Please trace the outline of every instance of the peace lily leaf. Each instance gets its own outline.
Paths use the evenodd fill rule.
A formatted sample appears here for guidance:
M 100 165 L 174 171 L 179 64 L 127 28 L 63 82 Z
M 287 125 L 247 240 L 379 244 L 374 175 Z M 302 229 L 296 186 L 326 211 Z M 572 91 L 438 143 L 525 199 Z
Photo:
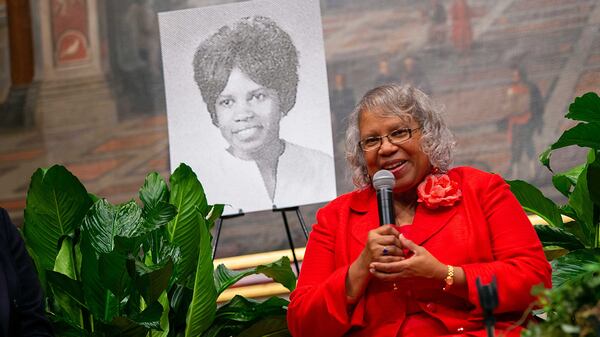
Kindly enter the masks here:
M 116 317 L 111 321 L 111 325 L 112 325 L 108 331 L 105 331 L 103 335 L 110 336 L 135 337 L 142 337 L 147 335 L 148 329 L 144 326 L 138 323 L 127 317 Z
M 46 312 L 46 314 L 52 323 L 53 330 L 56 336 L 67 337 L 89 337 L 90 333 L 80 327 L 79 324 L 65 317 L 59 316 L 54 314 L 50 312 Z
M 256 267 L 238 271 L 234 271 L 229 269 L 222 264 L 217 267 L 214 275 L 215 279 L 215 283 L 217 290 L 217 294 L 220 294 L 230 286 L 234 284 L 243 278 L 249 275 L 261 273 L 271 278 L 275 281 L 282 284 L 291 291 L 294 290 L 296 282 L 296 277 L 290 266 L 290 262 L 289 258 L 285 256 L 270 264 L 260 265 Z
M 73 246 L 71 237 L 63 237 L 60 250 L 57 256 L 54 267 L 53 272 L 47 271 L 47 280 L 51 284 L 56 304 L 64 310 L 72 321 L 80 321 L 81 310 L 78 305 L 85 307 L 81 285 L 76 281 L 78 278 L 76 274 L 76 264 Z M 70 279 L 62 282 L 56 280 L 61 280 L 64 278 Z M 69 287 L 63 288 L 61 287 L 68 283 Z M 59 276 L 53 274 L 55 271 Z M 70 292 L 78 293 L 75 295 Z
M 279 316 L 267 317 L 262 319 L 255 323 L 247 329 L 243 331 L 236 336 L 241 337 L 260 337 L 264 336 L 275 337 L 292 337 L 288 329 L 287 324 L 286 315 L 281 315 Z
M 129 237 L 136 234 L 141 226 L 141 209 L 135 202 L 131 201 L 125 204 L 114 206 L 109 203 L 104 199 L 95 203 L 90 210 L 85 218 L 83 227 L 88 231 L 91 239 L 91 244 L 97 252 L 110 253 L 115 247 L 115 236 L 121 236 Z
M 597 93 L 592 92 L 588 92 L 580 97 L 575 98 L 574 102 L 570 104 L 569 109 L 569 113 L 567 113 L 565 117 L 570 119 L 587 122 L 600 122 L 600 98 Z
M 134 260 L 133 264 L 134 266 L 134 281 L 138 290 L 139 290 L 142 296 L 147 303 L 151 303 L 158 300 L 159 296 L 161 296 L 167 288 L 168 283 L 173 271 L 173 264 L 172 260 L 167 260 L 167 262 L 162 265 L 147 266 L 140 261 Z
M 142 226 L 143 228 L 140 234 L 144 234 L 155 230 L 165 225 L 175 217 L 177 213 L 176 207 L 166 202 L 161 201 L 156 205 L 152 208 L 145 207 L 142 213 L 143 221 Z
M 600 149 L 600 127 L 600 123 L 580 123 L 562 134 L 558 141 L 554 143 L 543 152 L 540 156 L 540 160 L 543 165 L 551 169 L 549 164 L 551 152 L 557 149 L 573 145 L 577 145 L 581 147 L 587 147 L 595 149 Z
M 144 184 L 139 191 L 139 196 L 145 207 L 152 208 L 156 207 L 160 202 L 169 202 L 169 191 L 166 183 L 162 177 L 156 171 L 147 175 Z
M 145 182 L 139 192 L 139 196 L 144 205 L 142 216 L 144 220 L 143 225 L 146 232 L 148 232 L 165 225 L 175 217 L 177 210 L 174 206 L 169 204 L 169 192 L 165 180 L 157 173 L 155 172 L 150 174 L 146 177 Z
M 207 218 L 207 223 L 209 231 L 212 230 L 216 220 L 222 215 L 224 208 L 224 204 L 214 204 L 216 205 L 212 205 L 211 209 Z
M 77 264 L 75 260 L 73 243 L 72 238 L 67 236 L 63 238 L 61 243 L 61 247 L 57 256 L 53 270 L 69 277 L 75 280 L 77 279 L 76 273 L 77 274 L 76 266 Z
M 197 263 L 196 267 L 192 301 L 189 307 L 186 320 L 186 324 L 185 337 L 198 336 L 210 326 L 213 321 L 216 309 L 216 304 L 217 294 L 213 278 L 213 271 L 212 252 L 210 239 L 210 235 L 207 228 L 203 223 L 204 219 L 198 211 L 196 214 L 197 222 L 201 222 L 200 231 L 199 254 L 196 258 Z
M 179 247 L 181 256 L 175 267 L 175 272 L 179 281 L 184 282 L 193 275 L 197 265 L 201 227 L 205 227 L 204 222 L 198 221 L 197 206 L 202 204 L 206 204 L 206 200 L 203 189 L 195 174 L 188 165 L 181 164 L 170 177 L 171 190 L 170 203 L 176 207 L 178 212 L 174 219 L 168 223 L 168 227 L 169 241 Z
M 119 303 L 113 293 L 104 285 L 99 272 L 99 266 L 97 253 L 90 243 L 89 235 L 86 231 L 82 231 L 81 236 L 81 243 L 80 247 L 82 256 L 81 272 L 85 301 L 88 305 L 91 314 L 97 319 L 108 324 L 115 317 L 119 315 Z
M 568 171 L 562 173 L 556 174 L 552 177 L 552 181 L 557 190 L 567 197 L 569 197 L 572 192 L 572 190 L 577 183 L 579 177 L 581 173 L 585 168 L 585 164 L 574 167 Z
M 146 309 L 140 313 L 136 315 L 131 316 L 131 320 L 136 323 L 148 329 L 160 329 L 160 320 L 162 316 L 163 310 L 163 306 L 159 302 L 155 301 L 150 304 Z
M 232 300 L 218 309 L 215 319 L 215 322 L 219 322 L 221 324 L 226 324 L 227 322 L 246 323 L 252 322 L 262 317 L 285 314 L 286 313 L 285 309 L 289 303 L 287 300 L 277 297 L 272 297 L 262 302 L 236 295 Z
M 229 302 L 218 309 L 213 323 L 207 331 L 202 335 L 203 337 L 226 336 L 236 336 L 242 331 L 249 328 L 256 323 L 265 318 L 278 317 L 285 317 L 288 301 L 277 297 L 272 297 L 265 301 L 261 302 L 251 299 L 247 299 L 238 295 Z M 247 333 L 259 333 L 259 336 L 266 336 L 270 330 L 266 325 L 260 328 L 261 324 Z M 264 333 L 260 335 L 260 330 Z
M 37 270 L 41 273 L 45 270 L 52 270 L 54 266 L 59 247 L 57 243 L 61 237 L 71 235 L 76 229 L 80 227 L 83 219 L 92 202 L 85 189 L 78 179 L 74 176 L 63 166 L 55 165 L 48 169 L 39 169 L 33 174 L 27 195 L 26 206 L 24 214 L 24 236 L 28 246 L 34 252 L 39 264 L 42 268 Z
M 124 298 L 128 288 L 132 281 L 127 272 L 126 265 L 127 257 L 118 252 L 112 252 L 108 253 L 99 253 L 98 270 L 99 274 L 102 275 L 102 283 L 116 296 L 119 301 Z
M 585 247 L 577 237 L 573 234 L 563 229 L 557 227 L 546 225 L 534 225 L 537 234 L 544 246 L 558 246 L 569 250 L 573 250 L 580 249 Z
M 521 180 L 507 180 L 508 183 L 512 192 L 518 200 L 522 207 L 527 211 L 536 214 L 546 221 L 550 225 L 560 228 L 563 228 L 563 224 L 560 211 L 556 204 L 547 198 L 535 187 Z
M 57 305 L 65 312 L 66 316 L 70 322 L 80 322 L 82 313 L 81 308 L 87 308 L 85 301 L 81 282 L 72 279 L 67 276 L 57 272 L 51 271 L 47 271 L 47 279 L 49 283 Z M 74 324 L 80 328 L 79 324 L 73 323 Z
M 552 283 L 554 288 L 559 288 L 578 281 L 586 274 L 590 272 L 587 265 L 600 263 L 600 249 L 596 248 L 597 249 L 581 249 L 573 251 L 551 262 L 553 269 Z
M 595 236 L 595 226 L 593 223 L 593 204 L 590 198 L 587 180 L 587 169 L 584 169 L 569 199 L 569 203 L 577 215 L 578 222 L 582 234 L 578 237 L 587 247 L 592 246 Z
M 162 314 L 160 320 L 160 331 L 149 331 L 149 337 L 167 337 L 170 329 L 169 324 L 169 301 L 168 296 L 165 290 L 160 296 L 158 300 L 162 307 Z
M 600 183 L 600 156 L 598 156 L 593 163 L 588 166 L 587 173 L 588 191 L 591 201 L 598 207 L 600 207 L 600 187 L 599 189 Z

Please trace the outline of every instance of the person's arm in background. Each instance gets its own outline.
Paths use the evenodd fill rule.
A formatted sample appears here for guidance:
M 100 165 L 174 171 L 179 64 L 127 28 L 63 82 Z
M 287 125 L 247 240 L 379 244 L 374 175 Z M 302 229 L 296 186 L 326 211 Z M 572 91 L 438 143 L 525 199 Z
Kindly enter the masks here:
M 7 278 L 14 278 L 16 288 L 14 294 L 10 288 L 11 297 L 14 301 L 13 306 L 14 313 L 11 315 L 16 315 L 16 319 L 13 319 L 13 323 L 18 325 L 11 328 L 19 330 L 22 336 L 53 336 L 52 329 L 44 309 L 43 294 L 33 262 L 27 251 L 23 240 L 15 225 L 11 221 L 6 210 L 0 208 L 0 218 L 1 230 L 5 231 L 6 245 L 0 249 L 9 250 L 9 259 L 13 267 L 14 275 L 8 275 L 10 269 L 4 271 L 7 272 Z

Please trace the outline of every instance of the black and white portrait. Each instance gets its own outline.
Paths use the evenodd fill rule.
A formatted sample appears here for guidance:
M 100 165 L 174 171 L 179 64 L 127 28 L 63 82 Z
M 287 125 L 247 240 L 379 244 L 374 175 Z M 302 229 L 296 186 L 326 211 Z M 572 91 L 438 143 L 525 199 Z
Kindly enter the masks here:
M 210 203 L 222 203 L 232 206 L 226 208 L 225 214 L 248 212 L 301 205 L 331 200 L 336 194 L 328 94 L 319 3 L 312 1 L 254 1 L 227 5 L 160 13 L 159 18 L 169 130 L 171 169 L 175 169 L 182 162 L 191 166 L 202 183 Z

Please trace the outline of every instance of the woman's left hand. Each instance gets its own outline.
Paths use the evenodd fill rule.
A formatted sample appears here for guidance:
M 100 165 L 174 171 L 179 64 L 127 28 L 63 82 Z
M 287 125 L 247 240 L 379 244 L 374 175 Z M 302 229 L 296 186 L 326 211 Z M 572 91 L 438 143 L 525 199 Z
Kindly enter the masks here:
M 400 234 L 399 239 L 404 247 L 413 252 L 413 255 L 403 260 L 394 262 L 372 262 L 370 265 L 370 272 L 378 279 L 386 281 L 392 281 L 405 278 L 414 277 L 418 277 L 431 278 L 443 280 L 446 276 L 447 272 L 447 266 L 434 257 L 428 250 L 421 246 L 417 245 L 412 241 Z

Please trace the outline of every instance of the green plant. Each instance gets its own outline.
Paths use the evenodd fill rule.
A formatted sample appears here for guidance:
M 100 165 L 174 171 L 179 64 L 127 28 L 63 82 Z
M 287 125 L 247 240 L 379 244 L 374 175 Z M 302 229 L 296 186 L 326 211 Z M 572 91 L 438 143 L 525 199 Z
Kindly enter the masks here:
M 209 205 L 201 185 L 191 169 L 183 163 L 170 177 L 170 187 L 157 172 L 149 174 L 139 192 L 140 206 L 134 201 L 116 205 L 88 193 L 78 179 L 62 166 L 56 165 L 48 169 L 39 169 L 33 174 L 26 201 L 24 235 L 28 249 L 34 260 L 47 298 L 49 314 L 58 336 L 228 336 L 232 335 L 257 336 L 269 333 L 280 336 L 288 335 L 285 319 L 286 300 L 275 298 L 262 302 L 236 297 L 218 309 L 216 301 L 219 294 L 243 277 L 256 273 L 263 273 L 291 290 L 295 287 L 295 276 L 290 267 L 289 259 L 284 257 L 273 263 L 242 271 L 232 271 L 221 265 L 214 269 L 211 254 L 211 229 L 215 221 L 222 214 L 223 205 Z
M 550 158 L 554 150 L 574 145 L 589 149 L 585 162 L 564 172 L 553 173 L 552 182 L 554 186 L 568 201 L 563 205 L 558 205 L 546 197 L 532 185 L 520 180 L 508 181 L 513 192 L 525 210 L 537 214 L 546 221 L 548 225 L 535 225 L 535 229 L 551 261 L 553 272 L 553 282 L 554 290 L 543 292 L 542 301 L 551 301 L 552 305 L 545 305 L 546 309 L 551 310 L 547 324 L 557 323 L 559 318 L 572 321 L 572 317 L 561 317 L 569 310 L 559 306 L 569 306 L 574 303 L 562 304 L 553 302 L 558 300 L 563 301 L 567 298 L 562 295 L 581 288 L 593 272 L 591 267 L 600 264 L 600 96 L 591 92 L 575 99 L 565 117 L 578 122 L 575 126 L 565 131 L 556 142 L 549 146 L 540 156 L 540 161 L 552 172 L 550 165 Z M 569 220 L 563 222 L 563 215 Z M 595 302 L 586 304 L 597 305 Z

